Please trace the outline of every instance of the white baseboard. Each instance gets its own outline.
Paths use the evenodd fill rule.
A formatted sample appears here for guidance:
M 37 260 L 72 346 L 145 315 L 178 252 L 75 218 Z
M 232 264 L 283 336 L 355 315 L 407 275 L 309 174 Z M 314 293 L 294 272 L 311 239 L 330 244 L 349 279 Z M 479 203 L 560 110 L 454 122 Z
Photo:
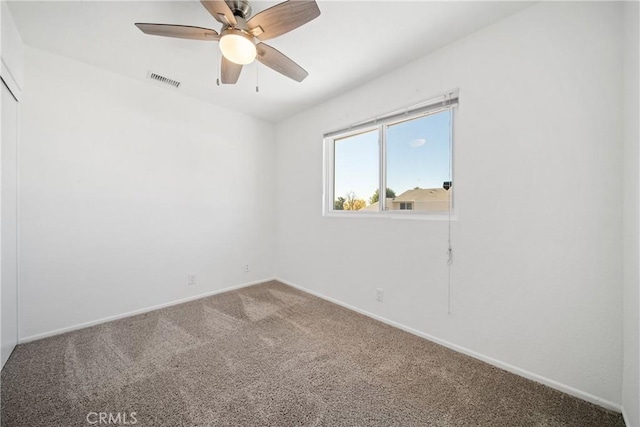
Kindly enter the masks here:
M 164 308 L 192 301 L 211 296 L 270 281 L 275 280 L 273 277 L 263 279 L 207 292 L 193 296 L 156 305 L 124 313 L 95 320 L 38 334 L 25 337 L 18 340 L 18 344 L 21 344 L 77 330 L 120 319 L 137 315 Z
M 282 279 L 276 278 L 277 281 L 323 299 L 364 315 L 412 334 L 436 343 L 453 350 L 467 355 L 485 362 L 504 370 L 545 385 L 565 393 L 610 410 L 620 413 L 624 415 L 622 406 L 591 394 L 517 367 L 450 342 L 404 325 L 356 307 Z M 630 427 L 627 421 L 627 426 Z

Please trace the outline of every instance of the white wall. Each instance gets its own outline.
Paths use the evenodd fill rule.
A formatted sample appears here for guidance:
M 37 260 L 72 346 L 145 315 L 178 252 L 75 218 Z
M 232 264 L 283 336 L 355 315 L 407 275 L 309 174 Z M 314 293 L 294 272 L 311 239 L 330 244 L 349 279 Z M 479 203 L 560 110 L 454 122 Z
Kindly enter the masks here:
M 1 113 L 2 121 L 1 131 L 2 135 L 1 152 L 0 158 L 1 168 L 1 267 L 0 332 L 0 366 L 4 366 L 17 343 L 18 333 L 18 293 L 17 260 L 17 155 L 18 129 L 18 103 L 4 83 L 0 82 L 2 109 Z
M 0 30 L 0 59 L 2 56 L 3 51 L 2 46 L 3 41 L 2 30 L 3 26 Z M 0 22 L 1 24 L 4 14 L 4 8 L 2 4 L 0 4 Z M 1 292 L 1 284 L 2 286 L 1 277 L 2 270 L 1 267 L 1 262 L 0 264 L 0 308 L 2 303 Z M 2 336 L 1 332 L 2 328 L 1 313 L 0 314 L 0 344 L 2 340 Z M 0 119 L 2 116 L 3 110 L 2 106 L 2 102 L 0 102 Z M 1 129 L 0 130 L 0 147 L 2 142 Z M 0 160 L 0 186 L 1 184 L 1 162 Z M 2 237 L 0 229 L 0 243 Z M 1 208 L 0 210 L 0 222 L 1 220 Z M 1 255 L 1 244 L 0 246 L 0 257 Z M 1 207 L 1 197 L 0 199 L 0 209 Z M 2 124 L 0 121 L 0 127 Z M 0 154 L 1 157 L 1 151 Z
M 639 31 L 640 9 L 638 2 L 626 2 L 624 6 L 624 66 L 623 73 L 624 91 L 623 99 L 624 117 L 623 139 L 624 203 L 623 215 L 624 271 L 624 312 L 623 337 L 624 357 L 622 395 L 622 402 L 628 426 L 640 426 L 640 374 L 639 370 L 640 356 L 639 344 L 640 336 L 640 320 L 639 316 L 640 302 L 640 226 L 640 211 L 639 207 L 640 191 L 640 177 L 639 170 L 640 162 L 639 131 L 638 122 L 640 115 L 638 98 L 640 91 L 638 81 L 640 73 L 639 63 L 640 37 Z
M 1 238 L 1 265 L 0 332 L 1 349 L 0 354 L 0 367 L 4 365 L 17 343 L 18 329 L 18 312 L 17 229 L 17 156 L 18 120 L 19 108 L 17 100 L 20 100 L 23 76 L 23 44 L 12 17 L 3 0 L 0 4 L 0 68 L 2 99 L 0 108 L 1 124 L 1 181 Z
M 619 408 L 621 400 L 622 330 L 621 124 L 621 5 L 617 3 L 541 3 L 315 108 L 277 125 L 277 277 L 462 347 L 552 385 L 608 407 Z M 460 103 L 456 125 L 454 186 L 459 219 L 453 224 L 452 314 L 447 316 L 446 221 L 322 218 L 322 134 L 433 96 L 460 87 Z M 385 288 L 385 303 L 375 302 L 376 287 Z
M 20 100 L 23 85 L 24 73 L 23 55 L 24 45 L 5 1 L 0 1 L 0 25 L 2 36 L 0 39 L 1 52 L 0 59 L 0 75 L 16 99 Z
M 272 278 L 274 234 L 274 125 L 179 95 L 175 90 L 123 77 L 62 57 L 27 47 L 26 52 L 24 99 L 21 106 L 20 189 L 21 239 L 21 310 L 20 337 L 24 339 L 235 285 Z M 198 285 L 187 287 L 187 273 L 197 273 Z M 250 273 L 243 273 L 243 264 L 250 264 Z

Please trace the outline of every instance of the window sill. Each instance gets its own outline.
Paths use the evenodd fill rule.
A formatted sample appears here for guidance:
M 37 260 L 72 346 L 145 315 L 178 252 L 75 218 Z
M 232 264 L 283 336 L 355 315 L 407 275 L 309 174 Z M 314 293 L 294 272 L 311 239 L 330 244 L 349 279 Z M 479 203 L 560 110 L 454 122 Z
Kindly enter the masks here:
M 439 221 L 458 221 L 457 212 L 453 211 L 450 217 L 448 213 L 438 213 L 426 214 L 386 212 L 372 213 L 344 212 L 338 212 L 332 211 L 323 213 L 323 217 L 334 218 L 372 218 L 398 220 L 416 220 Z

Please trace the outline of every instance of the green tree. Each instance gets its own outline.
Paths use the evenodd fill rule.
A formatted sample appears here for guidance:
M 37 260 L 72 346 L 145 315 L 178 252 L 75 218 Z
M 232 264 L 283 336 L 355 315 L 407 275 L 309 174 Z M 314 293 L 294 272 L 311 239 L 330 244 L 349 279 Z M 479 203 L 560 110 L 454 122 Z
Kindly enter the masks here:
M 343 197 L 338 197 L 337 200 L 334 201 L 334 210 L 344 210 L 344 202 L 347 200 Z
M 377 188 L 376 190 L 369 200 L 370 204 L 373 204 L 379 201 L 379 191 Z M 386 190 L 386 198 L 395 198 L 396 196 L 395 191 L 387 187 Z

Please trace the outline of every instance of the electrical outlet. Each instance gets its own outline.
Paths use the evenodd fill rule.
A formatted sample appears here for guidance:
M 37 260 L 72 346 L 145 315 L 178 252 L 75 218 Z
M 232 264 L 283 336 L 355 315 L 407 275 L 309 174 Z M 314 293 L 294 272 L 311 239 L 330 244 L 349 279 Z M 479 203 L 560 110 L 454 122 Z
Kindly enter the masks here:
M 243 271 L 245 272 L 243 273 L 249 273 L 250 271 L 250 269 L 249 264 L 245 264 L 244 267 Z
M 197 281 L 196 274 L 188 274 L 187 277 L 188 281 L 188 285 L 196 285 Z
M 377 288 L 376 291 L 376 300 L 379 302 L 383 302 L 384 294 L 384 290 L 381 288 Z

